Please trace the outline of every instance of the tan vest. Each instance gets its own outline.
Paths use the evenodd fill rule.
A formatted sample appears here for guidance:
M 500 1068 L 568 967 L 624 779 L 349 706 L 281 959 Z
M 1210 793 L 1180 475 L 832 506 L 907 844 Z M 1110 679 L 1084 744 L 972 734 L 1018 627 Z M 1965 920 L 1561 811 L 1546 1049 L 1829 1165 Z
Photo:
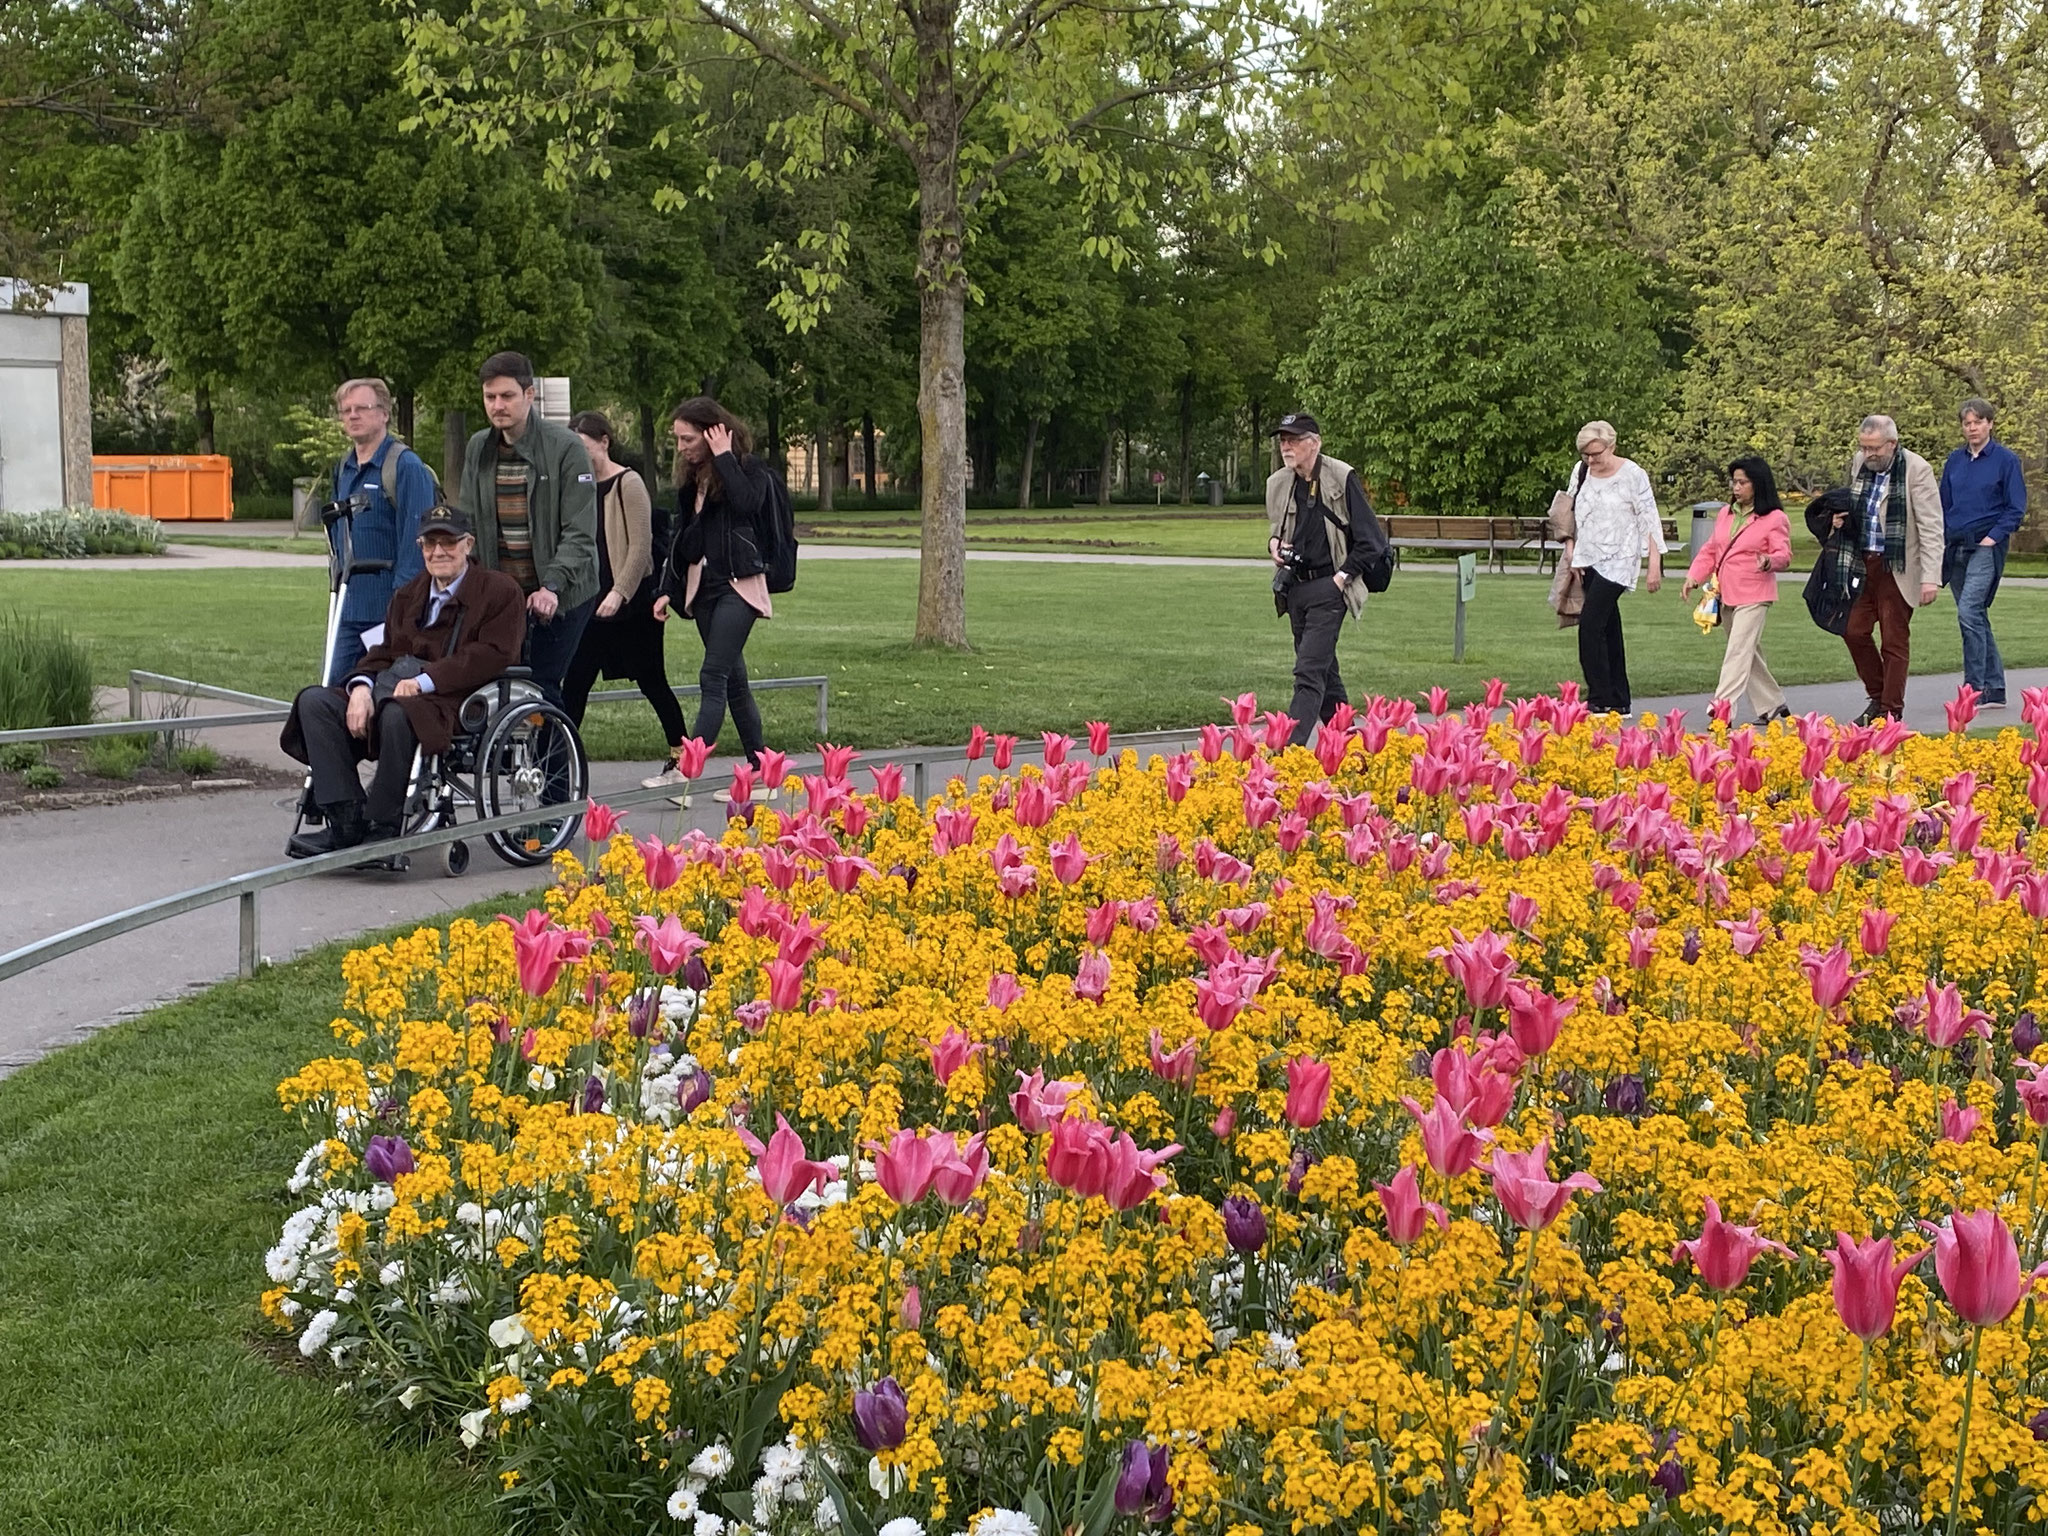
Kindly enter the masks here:
M 1344 517 L 1345 491 L 1353 467 L 1322 453 L 1317 462 L 1317 490 L 1323 503 L 1340 516 L 1337 525 L 1325 518 L 1324 530 L 1330 547 L 1333 565 L 1341 569 L 1348 556 L 1348 539 Z M 1268 477 L 1265 490 L 1269 524 L 1269 538 L 1282 538 L 1284 528 L 1291 543 L 1295 472 L 1284 465 Z M 1348 611 L 1355 618 L 1362 614 L 1368 596 L 1363 582 L 1355 579 L 1345 582 L 1343 593 Z

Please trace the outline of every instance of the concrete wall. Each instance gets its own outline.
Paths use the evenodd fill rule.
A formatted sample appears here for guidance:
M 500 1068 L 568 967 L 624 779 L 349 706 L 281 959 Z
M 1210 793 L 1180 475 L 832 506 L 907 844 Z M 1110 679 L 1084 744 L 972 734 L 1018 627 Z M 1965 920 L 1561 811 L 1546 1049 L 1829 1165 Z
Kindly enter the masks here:
M 88 337 L 89 289 L 77 283 L 37 289 L 12 279 L 0 278 L 0 368 L 10 368 L 8 391 L 17 430 L 27 425 L 26 443 L 16 441 L 13 451 L 26 472 L 25 451 L 54 470 L 52 492 L 61 486 L 61 501 L 68 506 L 91 506 L 92 417 Z M 54 498 L 40 493 L 31 499 L 44 502 Z

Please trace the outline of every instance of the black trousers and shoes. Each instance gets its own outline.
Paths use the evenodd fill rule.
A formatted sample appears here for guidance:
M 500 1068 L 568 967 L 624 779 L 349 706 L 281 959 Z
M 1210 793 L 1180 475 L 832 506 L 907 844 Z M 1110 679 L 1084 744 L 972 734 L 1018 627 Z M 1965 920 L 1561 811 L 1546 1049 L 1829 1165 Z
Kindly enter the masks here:
M 320 831 L 292 838 L 287 850 L 292 857 L 309 857 L 398 834 L 419 741 L 400 702 L 387 699 L 373 714 L 370 730 L 377 743 L 376 767 L 367 796 L 360 782 L 357 765 L 369 755 L 369 741 L 350 734 L 346 721 L 348 699 L 334 689 L 315 687 L 302 691 L 297 702 L 312 778 L 313 799 L 325 816 L 326 824 Z
M 1627 669 L 1619 600 L 1629 589 L 1586 567 L 1582 572 L 1584 599 L 1578 630 L 1579 658 L 1586 685 L 1586 704 L 1595 714 L 1611 711 L 1627 714 L 1632 711 L 1632 694 Z
M 700 704 L 693 732 L 694 737 L 715 745 L 729 709 L 749 763 L 757 764 L 765 742 L 760 712 L 750 688 L 743 650 L 758 614 L 739 594 L 729 589 L 707 598 L 700 593 L 693 605 L 693 615 L 705 650 L 700 675 Z
M 681 706 L 666 675 L 662 626 L 649 616 L 643 618 L 629 610 L 610 620 L 592 619 L 563 683 L 563 707 L 580 732 L 593 686 L 599 677 L 630 680 L 654 708 L 672 758 L 674 750 L 689 735 Z
M 1295 744 L 1307 744 L 1318 724 L 1330 720 L 1339 705 L 1349 702 L 1336 657 L 1337 641 L 1348 611 L 1342 591 L 1336 585 L 1333 573 L 1296 581 L 1285 594 L 1286 610 L 1295 645 L 1294 690 L 1288 712 L 1296 722 L 1291 738 Z

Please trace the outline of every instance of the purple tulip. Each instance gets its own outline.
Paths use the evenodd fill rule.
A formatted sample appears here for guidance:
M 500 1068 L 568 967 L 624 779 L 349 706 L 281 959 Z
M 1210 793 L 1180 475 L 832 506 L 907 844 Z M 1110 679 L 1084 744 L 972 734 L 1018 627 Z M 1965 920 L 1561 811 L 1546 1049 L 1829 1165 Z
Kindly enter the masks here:
M 655 1021 L 659 1016 L 659 997 L 657 989 L 649 988 L 634 994 L 627 1007 L 627 1021 L 629 1033 L 632 1037 L 644 1039 L 652 1033 Z
M 710 1074 L 700 1069 L 681 1081 L 678 1087 L 678 1114 L 686 1118 L 697 1108 L 710 1099 L 714 1085 Z
M 2014 1023 L 2011 1034 L 2013 1051 L 2022 1056 L 2030 1056 L 2041 1044 L 2042 1036 L 2034 1014 L 2030 1009 L 2020 1013 Z
M 901 1445 L 907 1432 L 907 1398 L 899 1385 L 892 1376 L 883 1378 L 873 1388 L 857 1390 L 854 1397 L 853 1410 L 857 1438 L 862 1447 L 874 1453 Z
M 906 892 L 913 892 L 919 878 L 919 872 L 915 866 L 900 862 L 892 865 L 888 873 L 892 876 L 899 877 L 905 882 Z
M 1241 1253 L 1255 1253 L 1264 1247 L 1268 1235 L 1268 1223 L 1266 1215 L 1257 1200 L 1248 1196 L 1232 1195 L 1223 1200 L 1220 1208 L 1227 1242 L 1234 1251 Z
M 2043 1409 L 2027 1420 L 2027 1426 L 2037 1442 L 2048 1442 L 2048 1409 Z
M 1174 1500 L 1167 1478 L 1171 1454 L 1167 1446 L 1148 1447 L 1145 1441 L 1134 1439 L 1127 1443 L 1114 1491 L 1114 1505 L 1118 1513 L 1127 1516 L 1143 1512 L 1148 1522 L 1158 1524 L 1170 1519 Z
M 1692 965 L 1698 963 L 1702 950 L 1702 940 L 1700 931 L 1696 926 L 1687 930 L 1680 956 L 1685 964 Z
M 1612 1112 L 1632 1117 L 1642 1115 L 1647 1105 L 1646 1087 L 1641 1077 L 1634 1074 L 1623 1074 L 1609 1081 L 1602 1093 L 1603 1105 Z
M 605 1101 L 605 1091 L 603 1082 L 599 1077 L 592 1075 L 587 1077 L 582 1096 L 582 1112 L 586 1114 L 595 1114 L 603 1109 Z
M 1675 1457 L 1666 1460 L 1659 1466 L 1650 1478 L 1651 1485 L 1663 1493 L 1667 1499 L 1677 1499 L 1689 1489 L 1689 1479 L 1680 1462 Z
M 707 965 L 700 956 L 693 954 L 683 967 L 680 979 L 684 987 L 693 992 L 702 992 L 707 989 L 710 983 L 710 977 Z
M 1309 1169 L 1320 1161 L 1320 1156 L 1307 1147 L 1297 1147 L 1291 1157 L 1286 1188 L 1289 1196 L 1298 1196 Z
M 364 1152 L 364 1165 L 373 1178 L 383 1183 L 394 1183 L 397 1177 L 414 1171 L 416 1165 L 412 1151 L 403 1138 L 394 1136 L 372 1136 Z

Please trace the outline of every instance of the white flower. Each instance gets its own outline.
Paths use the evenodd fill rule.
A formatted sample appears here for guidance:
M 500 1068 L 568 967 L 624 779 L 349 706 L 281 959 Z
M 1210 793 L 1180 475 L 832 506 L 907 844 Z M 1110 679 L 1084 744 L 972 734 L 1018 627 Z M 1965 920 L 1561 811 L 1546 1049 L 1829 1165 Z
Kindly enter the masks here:
M 354 1286 L 342 1286 L 335 1292 L 334 1299 L 339 1305 L 346 1306 L 353 1303 L 355 1299 Z
M 812 1523 L 820 1533 L 837 1530 L 840 1524 L 838 1508 L 829 1495 L 820 1499 L 812 1512 Z
M 1267 1336 L 1263 1358 L 1263 1362 L 1268 1368 L 1282 1370 L 1298 1369 L 1301 1363 L 1298 1349 L 1293 1339 L 1285 1334 L 1274 1333 Z
M 310 1320 L 299 1342 L 299 1348 L 303 1357 L 312 1358 L 324 1347 L 333 1329 L 339 1320 L 339 1313 L 331 1309 L 323 1309 Z
M 709 1510 L 700 1509 L 696 1515 L 693 1536 L 721 1536 L 725 1529 L 725 1521 Z
M 699 1451 L 689 1464 L 688 1470 L 692 1476 L 703 1479 L 708 1483 L 715 1482 L 731 1471 L 734 1464 L 734 1457 L 730 1450 L 721 1440 Z
M 518 1313 L 493 1321 L 488 1328 L 489 1339 L 495 1347 L 503 1349 L 513 1348 L 526 1340 L 528 1336 Z
M 529 1407 L 532 1401 L 530 1393 L 522 1391 L 509 1395 L 500 1401 L 497 1409 L 502 1415 L 509 1416 L 522 1411 Z
M 876 1536 L 925 1536 L 924 1529 L 918 1521 L 911 1517 L 904 1516 L 892 1519 L 881 1527 Z
M 482 1207 L 476 1202 L 462 1202 L 455 1213 L 457 1221 L 467 1226 L 477 1226 L 482 1224 L 484 1217 Z
M 527 1075 L 527 1081 L 530 1087 L 540 1091 L 550 1091 L 556 1086 L 558 1079 L 553 1070 L 541 1064 L 536 1064 Z
M 459 1420 L 462 1441 L 465 1447 L 474 1448 L 480 1443 L 484 1435 L 490 1415 L 490 1409 L 479 1409 L 461 1416 Z
M 763 1526 L 770 1525 L 780 1501 L 782 1485 L 763 1475 L 752 1486 L 754 1520 Z
M 698 1493 L 692 1484 L 677 1487 L 667 1500 L 666 1509 L 670 1517 L 679 1521 L 696 1519 L 700 1511 Z
M 807 1457 L 801 1449 L 789 1441 L 767 1447 L 763 1454 L 762 1465 L 764 1477 L 779 1485 L 802 1478 L 806 1469 Z
M 436 1302 L 454 1305 L 467 1304 L 471 1299 L 471 1295 L 460 1276 L 449 1276 L 440 1281 L 430 1294 L 430 1299 Z
M 378 1276 L 378 1283 L 387 1287 L 397 1286 L 404 1279 L 405 1267 L 401 1261 L 393 1260 L 382 1266 Z
M 303 1305 L 295 1299 L 287 1297 L 279 1301 L 279 1310 L 287 1319 L 296 1318 L 304 1309 Z
M 885 1467 L 877 1457 L 873 1457 L 868 1464 L 868 1481 L 870 1486 L 880 1498 L 887 1499 L 907 1485 L 907 1475 L 901 1466 Z
M 974 1529 L 974 1536 L 1041 1536 L 1033 1520 L 1021 1512 L 1004 1509 L 994 1509 L 982 1518 Z
M 415 1384 L 404 1390 L 399 1396 L 398 1400 L 401 1407 L 408 1411 L 414 1409 L 425 1395 L 421 1385 Z

